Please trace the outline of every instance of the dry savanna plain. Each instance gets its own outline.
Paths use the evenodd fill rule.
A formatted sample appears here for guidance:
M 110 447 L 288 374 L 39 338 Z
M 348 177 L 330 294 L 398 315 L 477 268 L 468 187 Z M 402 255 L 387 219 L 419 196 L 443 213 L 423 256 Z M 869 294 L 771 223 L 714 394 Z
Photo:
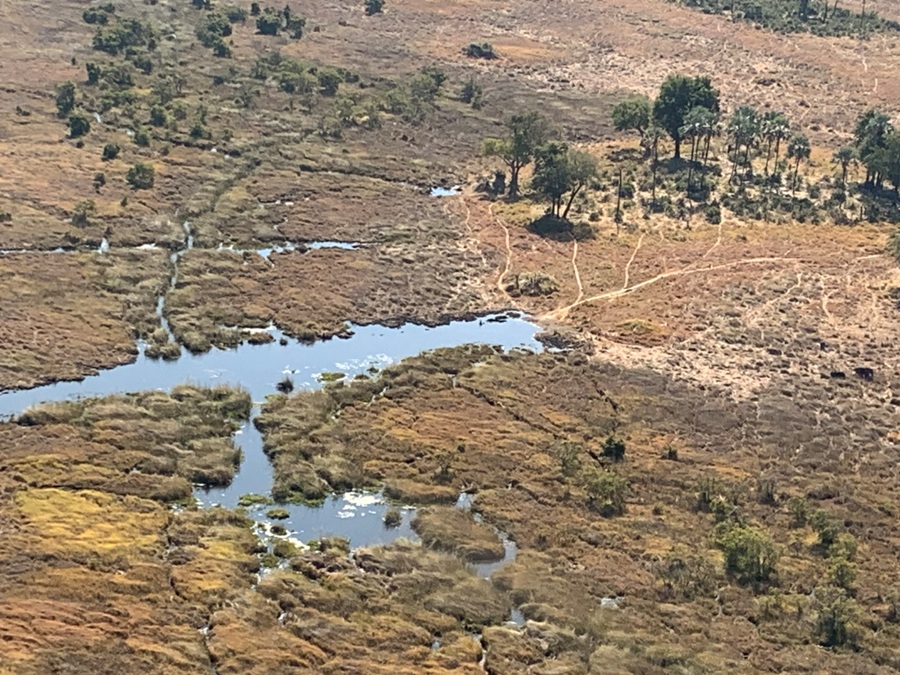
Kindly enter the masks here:
M 349 379 L 333 373 L 315 390 L 274 381 L 264 402 L 238 386 L 181 384 L 159 391 L 133 377 L 118 394 L 35 405 L 0 419 L 0 675 L 69 674 L 583 675 L 605 673 L 890 673 L 900 671 L 900 348 L 900 269 L 896 260 L 900 155 L 900 13 L 888 0 L 825 2 L 796 0 L 313 0 L 249 3 L 242 0 L 34 0 L 0 5 L 0 394 L 95 375 L 141 359 L 159 366 L 241 346 L 247 355 L 267 341 L 340 342 L 356 326 L 440 325 L 515 310 L 537 325 L 541 351 L 452 344 Z M 241 508 L 202 508 L 193 498 L 195 486 L 227 487 L 242 464 L 238 430 L 249 422 L 259 430 L 277 504 L 316 504 L 345 491 L 378 491 L 396 508 L 368 525 L 385 530 L 414 507 L 413 536 L 362 548 L 337 535 L 296 543 L 279 524 L 280 507 L 262 539 L 250 496 Z M 487 576 L 474 563 L 502 559 L 513 541 L 517 554 Z

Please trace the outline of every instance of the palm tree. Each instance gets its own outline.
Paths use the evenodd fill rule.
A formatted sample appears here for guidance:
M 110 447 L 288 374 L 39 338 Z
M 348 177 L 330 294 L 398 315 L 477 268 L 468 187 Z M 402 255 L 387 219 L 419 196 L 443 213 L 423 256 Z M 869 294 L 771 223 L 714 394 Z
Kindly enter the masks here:
M 857 156 L 856 147 L 849 145 L 841 148 L 833 154 L 832 160 L 834 163 L 840 165 L 842 170 L 842 185 L 846 187 L 846 180 L 849 166 L 855 162 Z
M 720 125 L 719 127 L 720 118 L 718 113 L 711 111 L 705 111 L 702 127 L 705 144 L 703 155 L 703 163 L 705 168 L 707 164 L 711 141 L 712 137 L 720 135 Z
M 652 158 L 652 196 L 653 204 L 656 205 L 657 170 L 658 166 L 658 155 L 659 145 L 665 136 L 666 132 L 660 127 L 654 124 L 647 129 L 641 142 L 648 151 L 648 153 Z
M 778 162 L 781 142 L 789 138 L 790 132 L 790 123 L 785 115 L 778 113 L 770 122 L 768 126 L 768 136 L 774 140 L 775 147 L 774 150 L 774 172 L 778 172 Z
M 707 111 L 703 108 L 695 107 L 688 112 L 685 117 L 685 123 L 680 130 L 680 135 L 685 139 L 691 141 L 691 150 L 689 164 L 689 171 L 687 189 L 690 191 L 692 183 L 693 172 L 699 146 L 699 141 L 703 136 L 703 130 Z
M 738 164 L 741 160 L 741 152 L 743 149 L 743 163 L 748 166 L 751 173 L 749 154 L 759 132 L 759 116 L 756 110 L 749 106 L 740 106 L 733 114 L 728 126 L 728 133 L 732 142 L 733 157 L 731 180 L 736 176 Z
M 760 133 L 767 143 L 766 156 L 765 173 L 768 177 L 773 144 L 780 143 L 780 140 L 786 136 L 789 125 L 786 118 L 783 113 L 775 111 L 769 111 L 764 114 L 761 121 Z
M 811 151 L 809 140 L 805 135 L 800 134 L 796 134 L 790 138 L 788 146 L 788 157 L 796 160 L 793 183 L 792 184 L 792 199 L 796 189 L 800 162 L 810 157 Z

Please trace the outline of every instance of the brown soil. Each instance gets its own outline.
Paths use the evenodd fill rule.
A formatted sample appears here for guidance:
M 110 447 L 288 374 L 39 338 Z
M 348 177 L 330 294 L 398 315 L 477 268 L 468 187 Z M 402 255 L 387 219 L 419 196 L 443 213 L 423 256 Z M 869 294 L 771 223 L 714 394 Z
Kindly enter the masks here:
M 439 201 L 424 194 L 430 185 L 468 183 L 496 167 L 477 156 L 481 138 L 501 133 L 500 120 L 516 109 L 541 109 L 565 138 L 591 149 L 604 159 L 634 146 L 609 130 L 609 107 L 628 90 L 651 94 L 668 72 L 710 73 L 728 110 L 745 103 L 782 110 L 809 132 L 815 147 L 809 176 L 829 176 L 831 151 L 848 140 L 856 114 L 874 105 L 890 111 L 900 94 L 897 41 L 879 35 L 867 41 L 777 35 L 659 0 L 591 2 L 389 0 L 384 15 L 365 18 L 361 3 L 305 2 L 308 28 L 302 41 L 256 35 L 252 23 L 234 28 L 231 59 L 216 59 L 193 38 L 201 14 L 185 2 L 116 2 L 120 14 L 150 20 L 162 33 L 151 76 L 135 73 L 138 103 L 105 111 L 79 148 L 55 114 L 54 87 L 76 81 L 81 107 L 100 110 L 103 92 L 83 84 L 86 62 L 122 63 L 90 49 L 93 29 L 79 18 L 86 2 L 0 5 L 0 46 L 5 66 L 0 99 L 0 249 L 33 251 L 0 254 L 0 389 L 76 377 L 132 360 L 137 337 L 165 342 L 153 309 L 175 273 L 167 256 L 182 245 L 188 220 L 196 246 L 182 257 L 165 308 L 176 337 L 197 352 L 247 337 L 236 329 L 276 324 L 291 334 L 309 339 L 341 333 L 347 323 L 430 322 L 508 307 L 521 308 L 580 349 L 565 355 L 498 355 L 487 349 L 458 349 L 414 359 L 372 379 L 332 385 L 322 392 L 269 399 L 261 421 L 280 496 L 317 499 L 330 490 L 381 483 L 400 502 L 441 505 L 420 516 L 420 530 L 433 546 L 467 557 L 476 548 L 497 548 L 493 526 L 511 534 L 521 551 L 490 583 L 471 575 L 456 556 L 406 544 L 347 555 L 340 548 L 301 552 L 255 587 L 259 544 L 243 514 L 167 508 L 189 495 L 190 481 L 227 482 L 235 464 L 229 434 L 247 406 L 244 397 L 184 389 L 35 410 L 24 424 L 0 424 L 0 514 L 2 586 L 0 672 L 345 673 L 474 673 L 521 673 L 892 672 L 898 669 L 895 435 L 899 272 L 883 254 L 885 226 L 743 222 L 725 210 L 722 226 L 627 211 L 621 228 L 612 223 L 608 186 L 588 195 L 596 207 L 592 239 L 542 238 L 526 229 L 543 208 L 529 201 L 492 203 L 472 193 Z M 249 73 L 256 58 L 274 50 L 312 65 L 348 68 L 363 82 L 341 88 L 362 103 L 405 81 L 424 65 L 439 64 L 449 76 L 444 95 L 419 126 L 387 114 L 380 130 L 349 127 L 327 140 L 318 130 L 336 114 L 337 101 L 323 96 L 309 109 Z M 857 650 L 825 649 L 814 631 L 831 566 L 809 525 L 795 524 L 788 505 L 801 496 L 857 539 Z M 754 589 L 725 574 L 715 514 L 697 508 L 700 492 L 772 536 L 781 556 L 772 584 Z M 185 117 L 175 129 L 150 129 L 150 147 L 138 147 L 125 129 L 147 124 L 150 90 L 158 74 L 183 76 Z M 628 480 L 625 515 L 606 519 L 588 487 L 606 471 Z M 253 248 L 318 240 L 360 241 L 358 250 L 296 250 L 263 260 Z M 546 297 L 509 294 L 520 274 L 550 274 L 560 288 Z M 474 111 L 453 98 L 470 75 L 485 88 L 485 108 Z M 154 165 L 154 189 L 130 190 L 123 177 L 136 161 Z M 483 526 L 449 507 L 462 489 L 474 491 Z M 493 62 L 467 60 L 460 49 L 475 41 L 491 41 L 501 56 Z M 611 432 L 626 440 L 626 458 L 614 466 L 602 451 Z M 76 203 L 94 199 L 97 211 L 82 228 L 70 222 Z M 202 103 L 208 109 L 207 139 L 188 135 Z M 502 625 L 512 604 L 529 620 L 522 629 Z M 123 147 L 118 160 L 102 162 L 101 148 L 112 141 Z M 113 247 L 107 255 L 92 252 L 105 236 Z M 102 170 L 108 183 L 96 192 L 91 181 Z

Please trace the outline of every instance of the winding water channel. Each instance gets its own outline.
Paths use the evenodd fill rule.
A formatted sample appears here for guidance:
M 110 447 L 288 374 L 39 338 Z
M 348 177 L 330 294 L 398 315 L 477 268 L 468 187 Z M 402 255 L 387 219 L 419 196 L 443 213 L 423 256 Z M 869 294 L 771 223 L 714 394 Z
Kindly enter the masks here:
M 251 419 L 233 437 L 244 459 L 231 485 L 216 490 L 196 485 L 194 495 L 199 507 L 238 507 L 241 495 L 270 495 L 274 472 L 263 450 L 263 439 L 253 422 L 267 396 L 277 392 L 276 384 L 289 375 L 296 390 L 313 390 L 323 386 L 322 373 L 344 373 L 347 379 L 433 349 L 477 343 L 494 345 L 506 350 L 518 348 L 540 351 L 543 345 L 535 339 L 539 327 L 512 313 L 452 322 L 434 328 L 410 323 L 396 328 L 350 325 L 351 337 L 326 340 L 310 344 L 291 339 L 274 327 L 266 329 L 275 340 L 259 345 L 243 344 L 229 351 L 215 348 L 198 356 L 181 349 L 179 359 L 171 361 L 149 358 L 142 343 L 135 362 L 98 372 L 80 381 L 64 381 L 29 389 L 0 392 L 0 416 L 15 417 L 32 405 L 89 397 L 98 397 L 144 390 L 167 390 L 184 383 L 206 386 L 229 385 L 244 388 L 253 400 Z M 392 506 L 378 493 L 353 492 L 332 497 L 319 507 L 288 503 L 276 505 L 288 512 L 288 518 L 277 520 L 277 534 L 272 533 L 274 522 L 266 514 L 275 502 L 253 504 L 247 507 L 263 540 L 285 537 L 301 544 L 327 535 L 349 539 L 351 549 L 389 543 L 401 538 L 418 539 L 410 524 L 416 510 L 403 507 L 401 523 L 393 528 L 384 526 L 384 515 Z M 322 241 L 297 244 L 290 242 L 254 251 L 269 260 L 272 253 L 323 248 L 356 249 L 358 243 Z M 178 281 L 180 258 L 195 245 L 190 223 L 185 220 L 183 245 L 169 255 L 172 267 L 169 289 L 174 289 Z M 500 531 L 506 555 L 500 561 L 472 564 L 477 573 L 485 577 L 516 556 L 516 544 Z M 176 341 L 166 317 L 166 292 L 158 298 L 156 312 L 171 341 Z M 462 494 L 457 507 L 468 509 L 471 505 L 471 496 Z M 434 196 L 455 195 L 455 189 L 434 189 Z M 110 250 L 106 238 L 95 251 L 102 255 Z M 249 252 L 219 245 L 218 250 Z
M 501 315 L 431 327 L 409 324 L 396 328 L 351 325 L 352 337 L 307 344 L 288 338 L 275 328 L 269 329 L 276 341 L 261 345 L 244 344 L 231 350 L 214 349 L 200 356 L 184 352 L 177 361 L 154 360 L 144 355 L 142 347 L 135 362 L 103 371 L 79 381 L 65 381 L 23 390 L 0 392 L 0 416 L 15 416 L 36 404 L 154 389 L 167 390 L 184 383 L 208 386 L 227 384 L 241 387 L 249 392 L 254 403 L 252 417 L 258 414 L 260 405 L 268 395 L 276 393 L 276 383 L 290 374 L 298 391 L 321 388 L 320 373 L 344 372 L 348 378 L 429 350 L 471 343 L 493 344 L 505 349 L 524 348 L 538 351 L 542 347 L 534 337 L 539 328 L 521 317 Z M 404 508 L 401 526 L 389 529 L 383 525 L 383 516 L 390 505 L 378 494 L 354 493 L 334 496 L 319 507 L 291 504 L 279 505 L 289 510 L 290 518 L 277 522 L 287 529 L 290 538 L 303 542 L 326 535 L 349 538 L 352 548 L 387 543 L 400 538 L 417 539 L 410 526 L 413 510 Z M 251 421 L 234 436 L 243 454 L 242 466 L 230 486 L 220 489 L 195 488 L 195 497 L 201 506 L 237 507 L 240 496 L 249 493 L 269 495 L 273 480 L 272 468 L 262 448 L 262 436 Z M 515 555 L 515 544 L 503 536 L 507 553 L 503 561 L 474 566 L 484 577 Z M 267 531 L 267 506 L 250 507 L 251 516 Z

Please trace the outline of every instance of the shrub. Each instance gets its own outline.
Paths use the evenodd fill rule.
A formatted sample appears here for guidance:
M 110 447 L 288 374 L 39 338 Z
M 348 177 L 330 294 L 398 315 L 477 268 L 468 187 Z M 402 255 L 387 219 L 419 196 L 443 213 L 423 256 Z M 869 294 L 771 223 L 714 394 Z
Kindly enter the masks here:
M 148 58 L 144 56 L 134 56 L 129 59 L 133 65 L 144 74 L 148 75 L 152 73 L 153 69 L 153 62 Z
M 622 516 L 626 510 L 625 498 L 628 490 L 628 485 L 625 479 L 612 472 L 596 472 L 589 476 L 585 485 L 589 500 L 590 507 L 605 517 Z
M 563 475 L 569 477 L 576 475 L 581 469 L 582 464 L 581 459 L 582 450 L 581 446 L 576 443 L 569 441 L 562 441 L 556 445 L 553 451 L 560 463 L 560 469 Z
M 201 43 L 208 48 L 214 47 L 217 43 L 221 42 L 223 37 L 231 36 L 232 32 L 232 26 L 227 16 L 217 13 L 210 13 L 206 17 L 196 29 L 196 34 Z
M 247 16 L 247 11 L 242 8 L 233 7 L 226 10 L 226 16 L 230 22 L 235 23 L 245 23 Z
M 76 102 L 76 92 L 75 85 L 71 82 L 65 82 L 57 87 L 56 92 L 56 104 L 59 117 L 64 119 L 74 110 Z
M 105 173 L 101 172 L 97 172 L 94 176 L 92 183 L 95 191 L 99 193 L 100 189 L 105 186 L 107 181 L 106 178 Z
M 714 499 L 720 495 L 720 489 L 718 483 L 713 478 L 705 477 L 699 481 L 697 492 L 697 510 L 703 512 L 710 512 Z
M 89 133 L 91 128 L 90 121 L 87 116 L 82 113 L 74 113 L 68 117 L 69 137 L 72 138 L 79 138 Z
M 95 7 L 88 8 L 83 12 L 82 17 L 83 21 L 89 24 L 96 24 L 103 25 L 107 24 L 111 16 L 115 11 L 115 6 L 111 3 L 108 3 Z
M 320 91 L 324 96 L 332 96 L 336 95 L 342 82 L 341 78 L 336 72 L 329 70 L 320 70 L 317 74 L 317 78 Z
M 306 24 L 306 19 L 298 17 L 290 17 L 286 23 L 286 28 L 291 34 L 291 39 L 301 39 L 303 35 Z
M 792 517 L 792 525 L 795 527 L 803 527 L 807 524 L 809 517 L 809 512 L 810 508 L 807 499 L 800 497 L 792 497 L 788 503 L 788 510 Z
M 726 573 L 735 576 L 740 583 L 758 584 L 767 582 L 774 574 L 779 555 L 770 536 L 748 525 L 732 524 L 719 536 L 717 543 L 724 553 Z
M 624 459 L 626 448 L 625 442 L 621 439 L 613 435 L 609 435 L 605 440 L 603 446 L 603 455 L 611 459 L 615 462 L 619 462 Z
M 827 554 L 829 558 L 844 558 L 850 561 L 855 559 L 857 551 L 857 540 L 849 533 L 844 532 L 838 535 L 833 543 L 829 548 Z
M 699 596 L 708 596 L 714 594 L 716 587 L 716 575 L 712 564 L 703 557 L 685 550 L 676 550 L 670 552 L 661 560 L 656 563 L 655 568 L 656 573 L 663 582 L 663 595 L 665 599 L 686 600 L 692 600 Z
M 259 33 L 263 35 L 276 36 L 282 27 L 283 19 L 282 14 L 271 7 L 267 7 L 263 12 L 257 15 L 256 26 Z
M 92 85 L 97 85 L 102 74 L 102 69 L 98 64 L 91 62 L 86 63 L 87 84 Z
M 112 67 L 104 71 L 103 78 L 105 82 L 115 86 L 125 88 L 133 86 L 133 72 L 130 66 L 124 64 Z
M 151 138 L 147 130 L 142 128 L 135 130 L 134 139 L 135 144 L 141 147 L 149 147 L 151 140 Z
M 136 190 L 141 189 L 149 189 L 153 187 L 155 182 L 155 169 L 149 164 L 139 163 L 132 166 L 126 174 L 126 180 L 132 188 Z
M 384 4 L 384 0 L 365 0 L 365 12 L 367 16 L 372 16 L 383 12 Z
M 213 53 L 215 57 L 222 58 L 231 58 L 232 52 L 229 46 L 225 44 L 223 40 L 218 40 L 213 47 Z
M 466 47 L 463 51 L 465 55 L 471 58 L 478 58 L 491 60 L 497 58 L 496 54 L 493 47 L 490 43 L 485 42 L 483 43 L 472 43 Z
M 519 296 L 537 297 L 551 295 L 559 290 L 558 282 L 551 276 L 540 272 L 526 272 L 515 276 L 514 282 L 507 287 L 507 291 L 512 295 Z
M 839 531 L 838 523 L 830 516 L 822 510 L 817 510 L 812 515 L 810 519 L 810 523 L 813 528 L 819 535 L 819 546 L 827 551 L 838 537 Z
M 384 525 L 388 528 L 397 528 L 402 522 L 402 516 L 401 511 L 397 508 L 391 508 L 384 514 Z
M 773 477 L 759 477 L 757 481 L 757 501 L 761 504 L 772 505 L 777 504 L 776 483 Z
M 817 588 L 815 594 L 816 623 L 815 628 L 817 638 L 822 645 L 831 648 L 849 646 L 853 646 L 857 643 L 859 636 L 859 631 L 856 623 L 860 612 L 855 602 L 849 598 L 843 589 L 827 587 Z
M 96 213 L 96 203 L 92 200 L 85 200 L 78 203 L 72 213 L 72 223 L 77 227 L 84 227 L 88 225 L 92 216 Z
M 160 105 L 156 105 L 151 107 L 149 114 L 149 122 L 152 126 L 159 127 L 165 127 L 168 123 L 168 115 L 166 109 Z
M 834 586 L 842 589 L 852 596 L 854 592 L 854 587 L 857 575 L 857 569 L 855 564 L 843 557 L 839 557 L 832 560 L 829 566 L 827 574 L 829 582 Z
M 102 153 L 102 161 L 110 161 L 116 158 L 119 154 L 120 150 L 120 145 L 113 143 L 109 143 L 104 146 Z
M 469 104 L 475 109 L 480 109 L 483 105 L 483 90 L 481 86 L 474 78 L 470 78 L 464 85 L 460 94 L 460 100 L 464 103 Z
M 153 33 L 149 26 L 136 19 L 117 20 L 114 25 L 102 26 L 96 32 L 93 39 L 93 49 L 116 55 L 130 47 L 146 46 L 151 49 L 155 44 Z

